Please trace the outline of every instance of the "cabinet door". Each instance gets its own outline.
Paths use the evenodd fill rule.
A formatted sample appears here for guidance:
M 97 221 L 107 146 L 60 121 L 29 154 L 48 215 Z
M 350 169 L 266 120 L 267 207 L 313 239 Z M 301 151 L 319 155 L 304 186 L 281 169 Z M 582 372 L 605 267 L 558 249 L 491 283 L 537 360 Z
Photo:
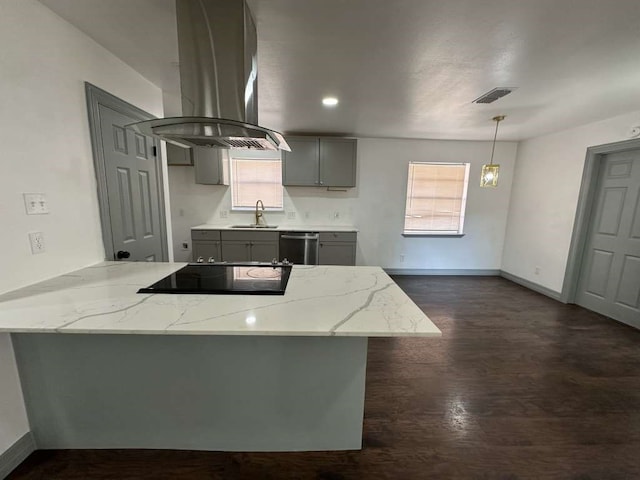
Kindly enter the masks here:
M 220 241 L 193 241 L 192 261 L 197 261 L 198 257 L 202 257 L 206 263 L 211 256 L 217 261 L 222 261 L 220 246 Z
M 282 159 L 282 183 L 286 186 L 315 186 L 319 185 L 319 146 L 317 137 L 288 137 L 287 141 L 292 151 L 290 152 L 283 152 Z
M 251 246 L 249 241 L 224 241 L 221 246 L 222 254 L 222 260 L 228 262 L 242 262 L 251 261 Z
M 330 187 L 354 187 L 356 184 L 356 164 L 357 140 L 353 139 L 337 138 L 320 138 L 319 143 L 320 165 L 320 185 Z
M 321 242 L 319 252 L 319 265 L 344 265 L 351 266 L 355 265 L 356 244 L 352 242 Z
M 271 262 L 274 258 L 278 260 L 278 244 L 273 242 L 252 242 L 251 249 L 251 261 L 267 262 Z
M 193 162 L 195 169 L 195 183 L 213 185 L 229 185 L 228 170 L 228 153 L 225 149 L 204 147 L 192 147 Z
M 166 144 L 167 160 L 167 165 L 178 166 L 178 165 L 185 166 L 192 166 L 193 164 L 192 152 L 190 148 L 184 148 L 168 143 Z

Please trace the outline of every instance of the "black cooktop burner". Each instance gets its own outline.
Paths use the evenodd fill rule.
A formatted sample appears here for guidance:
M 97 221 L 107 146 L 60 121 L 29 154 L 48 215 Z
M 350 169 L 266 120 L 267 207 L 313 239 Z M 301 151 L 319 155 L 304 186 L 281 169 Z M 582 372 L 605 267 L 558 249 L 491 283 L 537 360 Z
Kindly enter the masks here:
M 194 263 L 186 266 L 146 288 L 141 288 L 138 293 L 196 294 L 233 294 L 256 295 L 284 295 L 291 271 L 292 265 L 239 263 L 219 264 Z

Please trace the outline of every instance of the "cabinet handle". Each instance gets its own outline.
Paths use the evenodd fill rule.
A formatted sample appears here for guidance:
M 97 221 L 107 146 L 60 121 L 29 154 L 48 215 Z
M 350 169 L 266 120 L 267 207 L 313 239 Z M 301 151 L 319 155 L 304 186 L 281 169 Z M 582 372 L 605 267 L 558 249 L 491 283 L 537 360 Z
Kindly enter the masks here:
M 321 184 L 319 185 L 323 185 L 324 184 L 323 181 L 318 182 Z

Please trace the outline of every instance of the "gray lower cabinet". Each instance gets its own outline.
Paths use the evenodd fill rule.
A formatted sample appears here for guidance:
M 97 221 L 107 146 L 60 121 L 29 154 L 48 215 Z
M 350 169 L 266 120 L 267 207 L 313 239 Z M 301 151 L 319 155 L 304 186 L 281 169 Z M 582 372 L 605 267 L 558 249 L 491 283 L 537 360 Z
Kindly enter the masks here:
M 202 257 L 206 262 L 210 258 L 220 261 L 222 257 L 221 253 L 220 230 L 191 230 L 192 246 L 192 261 L 197 261 L 198 257 Z
M 238 262 L 256 261 L 263 262 L 271 262 L 274 258 L 279 260 L 279 232 L 265 232 L 234 230 L 192 230 L 193 256 L 193 262 L 202 257 L 206 263 L 210 257 L 217 261 Z M 319 239 L 319 265 L 355 265 L 356 261 L 357 232 L 320 232 Z
M 201 257 L 203 258 L 205 262 L 210 258 L 212 258 L 216 261 L 222 261 L 220 241 L 211 241 L 201 240 L 199 241 L 193 241 L 193 246 L 192 253 L 194 261 Z
M 266 262 L 270 262 L 274 259 L 279 260 L 279 251 L 277 242 L 252 242 L 251 247 L 251 260 L 254 261 Z
M 282 152 L 282 181 L 284 186 L 307 186 L 340 187 L 350 188 L 356 186 L 356 173 L 357 139 L 330 137 L 288 137 L 287 141 L 291 148 L 291 152 Z
M 245 262 L 252 261 L 251 250 L 251 241 L 225 241 L 222 249 L 223 253 L 222 260 L 229 262 Z
M 321 232 L 319 240 L 319 265 L 343 265 L 352 266 L 356 264 L 356 256 L 357 232 Z
M 267 262 L 271 262 L 274 258 L 278 260 L 278 252 L 279 232 L 232 231 L 220 231 L 221 237 L 222 260 L 232 262 L 252 261 Z

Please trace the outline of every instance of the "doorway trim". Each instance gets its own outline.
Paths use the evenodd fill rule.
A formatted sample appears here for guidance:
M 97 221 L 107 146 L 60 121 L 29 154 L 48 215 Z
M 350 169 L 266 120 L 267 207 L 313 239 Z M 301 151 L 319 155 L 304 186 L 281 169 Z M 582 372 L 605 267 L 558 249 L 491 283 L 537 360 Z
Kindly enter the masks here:
M 99 105 L 102 105 L 130 117 L 140 121 L 158 118 L 145 111 L 85 81 L 85 89 L 88 112 L 90 133 L 97 184 L 97 190 L 104 247 L 106 260 L 114 260 L 115 251 L 111 226 L 111 217 L 107 189 L 106 167 L 103 150 L 101 146 L 101 135 Z M 158 139 L 154 139 L 156 158 L 154 164 L 158 182 L 159 217 L 161 228 L 161 245 L 162 261 L 168 261 L 168 245 L 164 190 L 165 179 L 163 175 L 161 150 Z
M 590 147 L 587 150 L 578 202 L 569 251 L 568 259 L 560 299 L 563 303 L 575 303 L 575 300 L 585 247 L 588 235 L 590 222 L 597 191 L 597 185 L 600 168 L 604 156 L 608 154 L 640 149 L 640 138 Z

